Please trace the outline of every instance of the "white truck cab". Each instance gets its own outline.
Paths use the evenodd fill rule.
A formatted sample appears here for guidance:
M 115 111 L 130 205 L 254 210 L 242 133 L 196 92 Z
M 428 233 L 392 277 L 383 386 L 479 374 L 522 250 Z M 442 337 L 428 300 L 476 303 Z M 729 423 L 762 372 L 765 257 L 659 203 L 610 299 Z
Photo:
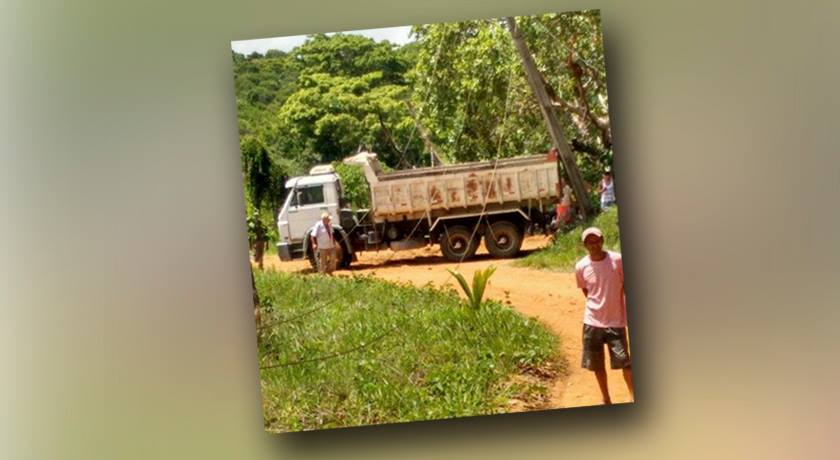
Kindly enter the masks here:
M 279 233 L 278 252 L 281 260 L 290 260 L 304 255 L 304 247 L 312 228 L 320 219 L 323 212 L 328 212 L 332 217 L 334 223 L 339 223 L 339 212 L 341 200 L 341 188 L 340 179 L 331 165 L 320 165 L 312 168 L 307 176 L 294 177 L 288 180 L 285 185 L 287 197 L 278 215 L 278 229 Z

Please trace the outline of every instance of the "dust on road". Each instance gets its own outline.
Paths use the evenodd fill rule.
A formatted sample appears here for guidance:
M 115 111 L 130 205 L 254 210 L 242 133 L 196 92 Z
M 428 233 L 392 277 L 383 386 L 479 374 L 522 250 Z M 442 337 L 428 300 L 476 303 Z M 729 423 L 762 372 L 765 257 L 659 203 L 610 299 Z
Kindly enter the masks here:
M 509 300 L 513 308 L 525 315 L 537 319 L 561 338 L 561 348 L 568 362 L 568 372 L 555 378 L 550 384 L 550 399 L 542 409 L 588 406 L 602 403 L 596 380 L 590 371 L 580 368 L 582 323 L 584 304 L 583 294 L 576 286 L 573 273 L 552 272 L 512 266 L 513 259 L 492 259 L 482 245 L 474 259 L 457 264 L 443 259 L 437 247 L 428 247 L 410 251 L 393 252 L 389 250 L 360 254 L 349 270 L 338 270 L 336 274 L 355 273 L 372 275 L 385 280 L 422 286 L 431 283 L 436 286 L 455 285 L 456 281 L 446 269 L 456 269 L 470 281 L 474 272 L 492 265 L 498 268 L 488 283 L 485 296 L 501 302 Z M 621 371 L 608 370 L 609 391 L 614 403 L 633 402 L 624 382 Z M 275 255 L 265 257 L 265 266 L 288 272 L 311 271 L 308 261 L 280 262 Z M 523 242 L 523 254 L 545 246 L 550 242 L 545 236 L 529 236 Z

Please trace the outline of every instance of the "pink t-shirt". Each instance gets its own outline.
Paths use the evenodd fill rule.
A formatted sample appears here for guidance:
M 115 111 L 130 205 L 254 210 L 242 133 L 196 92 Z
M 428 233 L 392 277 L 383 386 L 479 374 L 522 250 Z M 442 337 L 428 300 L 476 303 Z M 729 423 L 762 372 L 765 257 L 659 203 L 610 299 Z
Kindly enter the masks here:
M 624 282 L 624 275 L 621 254 L 607 250 L 607 257 L 600 261 L 592 261 L 588 255 L 579 261 L 575 267 L 577 286 L 588 291 L 583 321 L 587 325 L 605 328 L 619 328 L 627 326 L 625 301 L 623 288 Z

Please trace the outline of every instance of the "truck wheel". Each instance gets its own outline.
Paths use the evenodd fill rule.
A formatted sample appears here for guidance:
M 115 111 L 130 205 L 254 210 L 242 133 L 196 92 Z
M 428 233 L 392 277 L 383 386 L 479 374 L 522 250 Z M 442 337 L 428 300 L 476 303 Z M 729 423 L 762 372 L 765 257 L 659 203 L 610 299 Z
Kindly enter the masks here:
M 337 268 L 349 268 L 352 262 L 353 258 L 353 254 L 346 250 L 345 243 L 340 235 L 336 235 L 336 242 L 337 246 L 336 251 L 337 264 Z
M 480 240 L 479 234 L 474 235 L 471 229 L 458 225 L 446 229 L 441 236 L 441 240 L 440 245 L 443 256 L 448 260 L 458 262 L 469 259 L 474 255 L 478 247 Z
M 490 254 L 496 257 L 506 258 L 515 256 L 520 250 L 523 240 L 523 234 L 519 227 L 508 221 L 500 221 L 492 224 L 487 227 L 485 238 L 485 244 Z
M 315 251 L 312 247 L 312 245 L 308 245 L 307 257 L 310 264 L 313 269 L 317 272 L 317 264 Z

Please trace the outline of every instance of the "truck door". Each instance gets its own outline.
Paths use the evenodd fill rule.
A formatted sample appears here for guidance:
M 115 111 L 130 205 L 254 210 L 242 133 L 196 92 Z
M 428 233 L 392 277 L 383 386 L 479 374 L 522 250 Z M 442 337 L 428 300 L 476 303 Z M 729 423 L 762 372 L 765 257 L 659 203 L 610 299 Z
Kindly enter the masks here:
M 305 234 L 320 218 L 321 213 L 327 210 L 324 193 L 324 184 L 310 185 L 296 187 L 289 208 L 289 221 L 290 233 L 293 240 L 299 241 L 309 236 Z

